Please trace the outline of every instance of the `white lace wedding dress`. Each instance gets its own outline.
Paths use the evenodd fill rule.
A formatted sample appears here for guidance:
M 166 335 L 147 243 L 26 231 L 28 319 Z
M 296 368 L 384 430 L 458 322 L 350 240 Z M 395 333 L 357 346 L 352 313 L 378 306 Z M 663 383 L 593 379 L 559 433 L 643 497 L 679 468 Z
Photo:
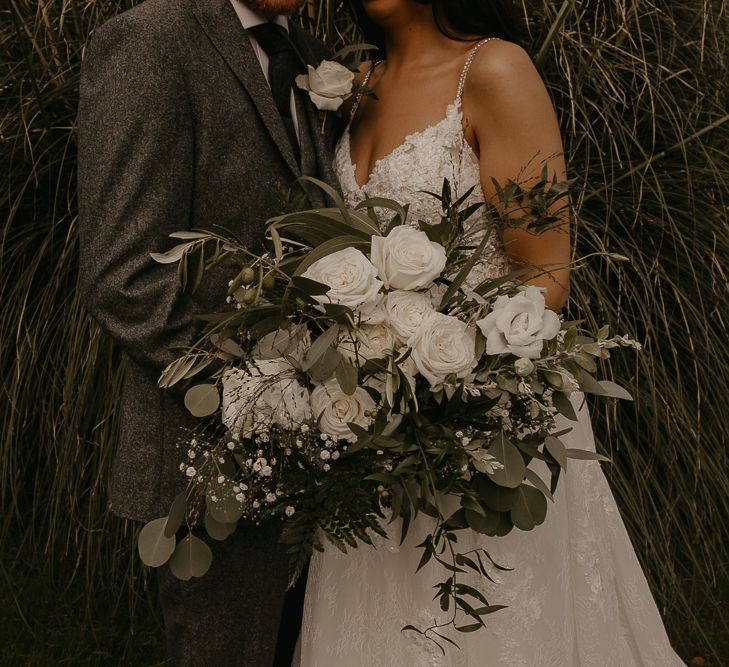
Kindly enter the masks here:
M 489 537 L 466 531 L 458 532 L 461 551 L 483 546 L 498 563 L 514 568 L 511 572 L 492 571 L 498 583 L 478 582 L 491 604 L 505 604 L 509 607 L 485 617 L 488 628 L 469 634 L 447 633 L 460 644 L 460 650 L 445 644 L 445 657 L 438 648 L 415 633 L 400 631 L 407 623 L 423 627 L 446 617 L 433 600 L 432 584 L 444 579 L 442 570 L 432 562 L 415 574 L 421 551 L 415 548 L 429 529 L 432 519 L 419 514 L 404 544 L 399 547 L 400 521 L 386 526 L 392 540 L 375 537 L 376 549 L 363 545 L 345 556 L 332 546 L 312 557 L 297 664 L 303 667 L 671 667 L 685 665 L 672 650 L 660 616 L 599 462 L 570 459 L 544 523 L 530 532 L 514 530 L 505 537 Z M 462 132 L 460 101 L 467 70 L 481 42 L 469 57 L 455 99 L 440 122 L 406 138 L 402 145 L 376 163 L 367 184 L 358 186 L 349 150 L 349 130 L 345 131 L 337 147 L 336 166 L 346 201 L 352 206 L 368 196 L 389 197 L 410 205 L 410 221 L 439 220 L 440 204 L 421 190 L 439 191 L 445 176 L 456 183 L 460 193 L 477 184 L 471 200 L 482 200 L 478 163 Z M 579 420 L 576 424 L 560 417 L 559 428 L 574 427 L 563 439 L 568 447 L 595 451 L 590 418 L 581 393 L 572 396 Z M 509 263 L 495 234 L 489 259 L 478 269 L 482 277 L 504 275 Z M 546 468 L 531 465 L 548 482 Z

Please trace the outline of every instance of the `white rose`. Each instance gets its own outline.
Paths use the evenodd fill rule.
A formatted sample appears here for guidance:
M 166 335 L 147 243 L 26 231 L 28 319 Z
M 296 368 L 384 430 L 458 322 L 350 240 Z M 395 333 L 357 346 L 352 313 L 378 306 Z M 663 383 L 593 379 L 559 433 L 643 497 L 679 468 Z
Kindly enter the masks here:
M 260 359 L 249 362 L 248 369 L 249 374 L 255 377 L 261 376 L 270 377 L 285 375 L 291 375 L 294 368 L 288 360 L 282 357 L 270 359 Z
M 382 324 L 388 322 L 387 314 L 384 308 L 385 295 L 379 293 L 378 296 L 372 307 L 365 310 L 360 309 L 358 312 L 360 324 Z
M 337 111 L 342 104 L 352 93 L 354 77 L 354 73 L 339 63 L 325 60 L 316 69 L 307 64 L 307 74 L 303 74 L 296 77 L 296 83 L 298 87 L 309 92 L 310 99 L 318 109 L 328 111 Z
M 260 378 L 251 376 L 245 369 L 235 368 L 225 372 L 222 377 L 222 420 L 225 426 L 234 434 L 244 438 L 251 437 L 255 427 L 256 404 L 259 400 Z
M 356 361 L 357 357 L 364 360 L 381 359 L 391 354 L 395 346 L 395 337 L 390 327 L 385 324 L 363 324 L 355 331 L 347 331 L 340 335 L 337 348 L 343 355 L 352 361 Z
M 293 378 L 284 378 L 266 387 L 261 396 L 265 415 L 282 428 L 290 430 L 297 430 L 306 421 L 311 420 L 312 416 L 309 391 Z
M 421 374 L 433 385 L 443 382 L 448 375 L 453 374 L 462 379 L 471 372 L 477 363 L 475 347 L 476 331 L 457 318 L 433 311 L 407 343 L 412 349 L 412 358 Z
M 429 287 L 434 279 L 440 276 L 446 264 L 446 251 L 440 244 L 430 241 L 425 233 L 410 226 L 402 225 L 393 228 L 387 237 L 373 236 L 372 241 L 371 259 L 386 287 L 394 289 L 413 290 Z
M 255 432 L 267 429 L 273 422 L 284 428 L 294 430 L 307 420 L 311 419 L 311 410 L 308 391 L 291 375 L 292 367 L 284 358 L 253 361 L 247 369 L 237 368 L 226 371 L 222 378 L 223 389 L 222 396 L 222 420 L 231 432 L 245 438 L 251 437 Z
M 300 364 L 306 352 L 311 345 L 311 337 L 308 329 L 305 325 L 299 324 L 284 330 L 279 329 L 264 336 L 257 342 L 252 351 L 253 359 L 267 359 L 284 358 L 291 359 Z
M 376 309 L 380 301 L 379 292 L 383 283 L 377 279 L 377 270 L 362 252 L 354 248 L 349 247 L 326 256 L 315 262 L 303 273 L 303 277 L 328 285 L 330 289 L 326 294 L 314 297 L 320 303 L 335 303 L 369 314 Z
M 427 317 L 435 310 L 431 296 L 427 293 L 401 290 L 396 290 L 387 294 L 385 301 L 385 310 L 390 324 L 401 342 L 407 342 Z
M 477 323 L 487 340 L 486 352 L 490 355 L 506 354 L 510 353 L 522 358 L 535 359 L 540 357 L 543 346 L 543 341 L 553 339 L 560 330 L 561 325 L 558 315 L 545 307 L 545 299 L 539 287 L 531 286 L 511 297 L 504 295 L 498 297 L 491 312 Z
M 351 396 L 344 393 L 341 389 L 336 379 L 332 378 L 325 383 L 316 387 L 311 394 L 311 404 L 314 416 L 319 422 L 319 427 L 322 432 L 334 437 L 351 441 L 356 441 L 356 436 L 352 433 L 347 424 L 351 422 L 367 429 L 372 419 L 365 414 L 376 409 L 376 404 L 368 392 L 359 386 Z

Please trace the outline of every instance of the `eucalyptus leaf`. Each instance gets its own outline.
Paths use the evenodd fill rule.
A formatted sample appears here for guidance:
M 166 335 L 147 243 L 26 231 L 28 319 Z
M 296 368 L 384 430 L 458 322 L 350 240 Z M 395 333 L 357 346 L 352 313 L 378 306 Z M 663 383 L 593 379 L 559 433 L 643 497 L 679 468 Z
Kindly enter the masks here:
M 151 252 L 150 255 L 154 261 L 163 264 L 171 264 L 179 261 L 194 244 L 194 242 L 180 244 L 163 253 L 159 253 Z
M 332 58 L 337 61 L 341 60 L 345 57 L 355 52 L 362 51 L 373 50 L 377 51 L 380 47 L 367 43 L 357 43 L 348 45 L 342 48 L 335 53 Z
M 531 530 L 536 526 L 542 524 L 546 517 L 547 507 L 546 498 L 542 492 L 531 486 L 523 484 L 518 489 L 518 494 L 517 501 L 514 506 L 510 511 L 510 516 L 515 527 L 526 531 Z
M 237 357 L 243 357 L 245 353 L 241 346 L 236 343 L 231 337 L 224 337 L 220 334 L 211 334 L 209 338 L 212 343 L 219 349 L 227 354 Z
M 543 374 L 545 378 L 549 383 L 553 387 L 557 389 L 562 389 L 564 386 L 564 381 L 562 376 L 560 373 L 544 370 Z
M 606 389 L 591 375 L 585 370 L 581 370 L 579 378 L 579 385 L 581 390 L 586 393 L 597 395 L 607 395 Z
M 534 470 L 527 468 L 525 472 L 525 478 L 534 486 L 539 490 L 549 499 L 554 502 L 554 498 L 552 493 L 549 489 L 545 482 L 539 476 Z
M 499 514 L 499 522 L 494 530 L 491 535 L 499 537 L 502 537 L 510 533 L 514 527 L 514 525 L 509 512 Z
M 193 377 L 210 366 L 214 360 L 213 357 L 207 356 L 202 356 L 201 360 L 195 363 L 185 374 L 182 379 L 186 380 Z
M 338 336 L 339 330 L 339 325 L 334 324 L 315 340 L 307 352 L 304 358 L 302 367 L 303 371 L 307 371 L 323 357 L 327 350 L 333 348 Z
M 275 227 L 272 226 L 268 228 L 268 233 L 274 246 L 274 255 L 278 263 L 282 260 L 283 256 L 283 248 L 281 239 L 280 235 Z
M 598 453 L 592 451 L 575 448 L 567 448 L 566 453 L 569 458 L 584 460 L 593 460 L 609 462 L 610 458 Z
M 553 404 L 562 416 L 572 421 L 578 421 L 576 413 L 568 395 L 560 391 L 554 391 L 552 396 Z
M 357 389 L 358 383 L 358 373 L 356 368 L 349 359 L 342 355 L 341 355 L 335 372 L 338 383 L 343 392 L 347 395 L 353 395 Z
M 604 380 L 598 382 L 603 389 L 605 396 L 615 398 L 632 401 L 634 400 L 631 394 L 621 386 L 613 382 Z
M 314 381 L 323 382 L 330 378 L 337 368 L 342 358 L 341 353 L 332 347 L 328 347 L 325 351 L 324 355 L 309 369 L 309 375 Z
M 461 506 L 466 509 L 467 512 L 472 512 L 480 515 L 485 517 L 487 514 L 483 507 L 482 507 L 478 501 L 467 495 L 461 495 Z
M 186 355 L 173 360 L 162 372 L 158 381 L 158 386 L 163 389 L 171 387 L 184 378 L 187 373 L 192 369 L 196 362 L 196 355 Z
M 573 326 L 568 329 L 565 333 L 564 337 L 563 344 L 566 349 L 570 349 L 574 346 L 577 339 L 577 328 Z
M 174 238 L 189 240 L 196 240 L 209 239 L 213 238 L 208 232 L 188 230 L 179 230 L 169 234 L 169 237 Z
M 573 356 L 574 360 L 580 367 L 589 372 L 593 373 L 597 371 L 597 365 L 595 362 L 594 357 L 583 352 L 578 352 Z
M 294 275 L 291 280 L 292 284 L 297 288 L 301 290 L 310 296 L 321 296 L 327 294 L 331 288 L 327 285 L 299 275 Z
M 237 522 L 227 523 L 221 522 L 214 518 L 210 512 L 205 513 L 204 525 L 207 533 L 211 538 L 221 542 L 235 532 L 237 526 Z
M 220 394 L 215 384 L 201 384 L 191 387 L 186 393 L 184 399 L 185 406 L 193 416 L 201 418 L 211 415 L 217 410 L 220 405 Z
M 515 488 L 520 485 L 524 477 L 525 464 L 522 456 L 517 447 L 508 440 L 502 430 L 495 438 L 488 451 L 504 466 L 502 469 L 496 470 L 489 477 L 495 484 L 509 488 Z
M 395 213 L 395 219 L 400 226 L 406 224 L 407 216 L 407 209 L 395 200 L 378 197 L 373 197 L 364 200 L 357 205 L 357 209 L 375 208 L 373 207 L 389 209 Z
M 138 551 L 142 562 L 151 567 L 159 567 L 168 561 L 175 550 L 176 540 L 174 536 L 170 537 L 165 535 L 165 531 L 167 524 L 167 517 L 162 517 L 151 521 L 144 526 L 140 532 L 138 540 Z
M 468 509 L 466 511 L 466 522 L 468 523 L 468 527 L 475 531 L 484 535 L 490 535 L 496 528 L 499 524 L 500 516 L 497 512 L 487 512 L 485 515 Z
M 516 502 L 517 494 L 517 489 L 500 486 L 484 475 L 479 475 L 475 481 L 475 486 L 479 496 L 479 500 L 488 507 L 499 512 L 504 512 L 510 510 Z
M 169 561 L 169 566 L 174 576 L 183 581 L 187 581 L 194 577 L 200 577 L 207 573 L 212 562 L 212 551 L 206 543 L 191 533 L 190 533 L 178 543 Z
M 306 330 L 304 326 L 297 326 L 284 330 L 278 328 L 260 338 L 254 347 L 253 354 L 256 358 L 265 359 L 273 359 L 290 356 L 297 352 L 297 348 L 303 342 Z
M 545 439 L 544 443 L 547 450 L 563 469 L 567 469 L 567 455 L 565 446 L 560 439 L 552 435 L 548 435 Z
M 444 312 L 446 308 L 456 293 L 461 287 L 470 273 L 481 257 L 490 240 L 489 234 L 485 234 L 478 246 L 472 254 L 470 254 L 467 260 L 452 281 L 442 298 L 438 307 L 439 312 Z
M 169 511 L 164 531 L 165 537 L 173 537 L 182 524 L 185 519 L 187 506 L 187 501 L 186 492 L 184 491 L 175 497 L 171 505 L 170 511 Z

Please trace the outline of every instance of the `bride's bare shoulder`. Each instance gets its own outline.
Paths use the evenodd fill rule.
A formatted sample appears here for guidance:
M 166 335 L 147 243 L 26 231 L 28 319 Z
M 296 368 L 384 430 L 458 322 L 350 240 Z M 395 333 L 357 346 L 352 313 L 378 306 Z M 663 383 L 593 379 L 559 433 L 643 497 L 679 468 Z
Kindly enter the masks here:
M 470 68 L 467 83 L 469 90 L 472 94 L 483 94 L 504 93 L 510 90 L 519 88 L 529 90 L 537 87 L 545 87 L 532 59 L 526 50 L 516 43 L 501 39 L 497 39 L 485 43 L 476 55 Z
M 484 123 L 510 124 L 529 121 L 538 123 L 539 117 L 551 117 L 554 112 L 553 106 L 544 82 L 528 52 L 518 44 L 506 40 L 498 39 L 484 44 L 476 55 L 468 74 L 464 102 L 469 108 L 469 115 L 478 124 L 479 119 Z

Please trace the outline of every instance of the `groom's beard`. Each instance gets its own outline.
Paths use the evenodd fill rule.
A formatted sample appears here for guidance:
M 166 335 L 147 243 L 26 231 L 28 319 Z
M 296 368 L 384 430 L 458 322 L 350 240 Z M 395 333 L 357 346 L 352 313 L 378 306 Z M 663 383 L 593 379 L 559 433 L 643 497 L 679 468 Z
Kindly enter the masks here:
M 306 0 L 242 0 L 249 8 L 267 19 L 271 19 L 278 15 L 289 15 L 300 9 L 305 4 Z

